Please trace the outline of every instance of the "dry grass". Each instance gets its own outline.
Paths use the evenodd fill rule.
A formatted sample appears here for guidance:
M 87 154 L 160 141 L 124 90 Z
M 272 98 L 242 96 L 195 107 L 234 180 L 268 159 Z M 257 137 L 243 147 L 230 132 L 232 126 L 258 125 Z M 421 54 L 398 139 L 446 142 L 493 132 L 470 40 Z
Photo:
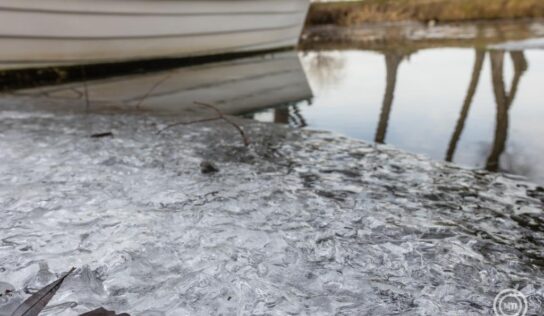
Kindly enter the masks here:
M 412 20 L 425 22 L 433 20 L 444 22 L 459 21 L 500 19 L 531 18 L 544 17 L 544 0 L 367 0 L 360 2 L 352 2 L 316 3 L 312 5 L 307 21 L 307 25 L 314 25 L 333 24 L 346 26 L 370 22 L 378 22 Z

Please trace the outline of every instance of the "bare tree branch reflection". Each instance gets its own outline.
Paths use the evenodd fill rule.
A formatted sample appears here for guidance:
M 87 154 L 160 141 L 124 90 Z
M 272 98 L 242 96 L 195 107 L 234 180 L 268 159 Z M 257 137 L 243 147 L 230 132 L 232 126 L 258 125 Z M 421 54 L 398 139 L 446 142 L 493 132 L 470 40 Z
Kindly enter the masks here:
M 472 75 L 467 94 L 464 101 L 460 116 L 457 122 L 455 129 L 448 147 L 448 149 L 445 160 L 451 162 L 453 159 L 458 143 L 462 134 L 469 111 L 473 101 L 474 96 L 476 92 L 479 82 L 483 65 L 485 58 L 485 51 L 477 49 L 476 51 L 476 55 L 472 73 Z
M 343 57 L 333 55 L 335 54 L 324 52 L 316 52 L 303 57 L 303 61 L 309 78 L 311 78 L 313 84 L 317 85 L 317 89 L 333 87 L 339 83 L 344 76 L 345 60 Z

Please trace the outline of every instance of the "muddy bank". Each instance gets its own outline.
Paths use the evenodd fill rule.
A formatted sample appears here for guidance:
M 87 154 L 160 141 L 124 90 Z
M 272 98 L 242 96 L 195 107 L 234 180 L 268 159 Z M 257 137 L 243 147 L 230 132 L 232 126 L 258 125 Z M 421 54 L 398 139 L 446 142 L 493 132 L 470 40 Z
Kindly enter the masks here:
M 324 25 L 334 25 L 349 26 L 372 22 L 387 22 L 413 20 L 427 23 L 431 21 L 442 22 L 488 20 L 544 17 L 544 2 L 540 0 L 437 0 L 433 1 L 425 0 L 367 0 L 359 2 L 314 3 L 311 7 L 307 20 L 307 26 Z
M 100 306 L 146 316 L 270 314 L 318 315 L 491 313 L 494 296 L 504 288 L 518 288 L 528 297 L 530 314 L 542 313 L 544 250 L 543 189 L 522 180 L 489 172 L 471 171 L 384 146 L 374 146 L 328 133 L 289 129 L 270 124 L 241 121 L 253 143 L 244 148 L 236 131 L 220 121 L 172 128 L 159 135 L 157 130 L 176 120 L 133 113 L 113 114 L 45 110 L 32 98 L 8 98 L 0 102 L 0 206 L 2 238 L 0 242 L 0 281 L 9 284 L 15 291 L 0 303 L 0 315 L 9 315 L 11 309 L 31 292 L 72 266 L 80 267 L 66 282 L 43 315 L 68 316 Z M 202 160 L 213 161 L 220 171 L 211 175 L 200 173 Z M 111 131 L 114 137 L 94 139 L 92 133 Z

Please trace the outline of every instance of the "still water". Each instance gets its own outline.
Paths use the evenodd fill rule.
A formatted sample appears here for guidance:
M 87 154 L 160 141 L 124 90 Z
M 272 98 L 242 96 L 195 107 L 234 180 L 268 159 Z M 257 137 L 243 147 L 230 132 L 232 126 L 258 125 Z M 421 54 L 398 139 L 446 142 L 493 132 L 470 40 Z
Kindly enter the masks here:
M 329 130 L 370 142 L 385 143 L 439 160 L 447 160 L 472 168 L 482 168 L 525 176 L 539 183 L 544 183 L 544 143 L 541 138 L 544 133 L 544 50 L 532 50 L 511 52 L 498 50 L 487 51 L 464 48 L 424 49 L 408 56 L 398 53 L 381 53 L 359 50 L 312 52 L 302 52 L 299 56 L 314 96 L 310 101 L 302 101 L 287 108 L 266 111 L 253 115 L 257 119 L 266 121 L 287 122 L 294 126 Z

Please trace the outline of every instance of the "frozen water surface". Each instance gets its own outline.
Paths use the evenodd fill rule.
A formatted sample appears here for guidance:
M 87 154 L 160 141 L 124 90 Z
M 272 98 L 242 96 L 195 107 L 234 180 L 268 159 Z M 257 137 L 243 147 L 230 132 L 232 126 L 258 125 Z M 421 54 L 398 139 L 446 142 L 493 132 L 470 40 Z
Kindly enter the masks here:
M 19 302 L 75 265 L 78 269 L 65 283 L 43 315 L 75 315 L 101 306 L 135 315 L 492 315 L 493 297 L 504 288 L 518 288 L 528 296 L 531 314 L 542 314 L 544 251 L 543 189 L 521 179 L 502 175 L 468 170 L 382 146 L 376 147 L 329 133 L 293 130 L 270 124 L 242 121 L 254 143 L 246 150 L 235 129 L 221 122 L 176 127 L 158 135 L 156 131 L 177 119 L 173 117 L 58 111 L 32 108 L 33 99 L 3 99 L 0 114 L 0 288 L 15 291 L 0 298 L 0 315 L 9 315 Z M 216 163 L 221 172 L 211 175 L 200 174 L 199 164 L 203 159 Z M 90 139 L 92 133 L 112 131 L 114 138 Z

